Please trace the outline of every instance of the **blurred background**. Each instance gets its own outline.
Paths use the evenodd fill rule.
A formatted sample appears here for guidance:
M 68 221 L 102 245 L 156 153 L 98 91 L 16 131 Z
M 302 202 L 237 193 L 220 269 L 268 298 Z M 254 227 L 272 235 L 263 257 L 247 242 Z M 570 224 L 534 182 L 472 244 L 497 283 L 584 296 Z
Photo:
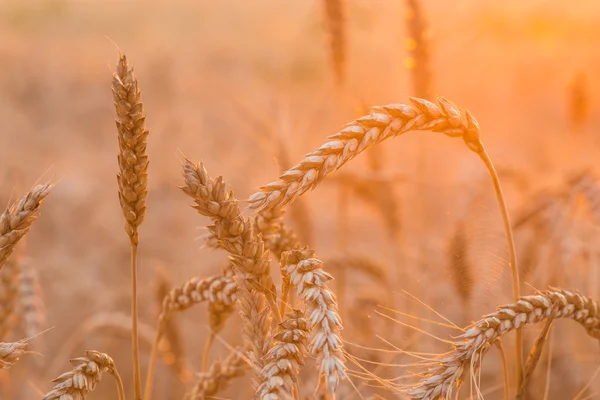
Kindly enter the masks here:
M 355 118 L 366 114 L 369 106 L 408 102 L 413 93 L 414 41 L 408 28 L 412 14 L 406 2 L 398 0 L 344 0 L 345 57 L 343 85 L 337 84 L 331 61 L 328 25 L 323 0 L 130 1 L 2 0 L 0 4 L 0 201 L 7 205 L 36 182 L 51 178 L 58 182 L 19 256 L 40 279 L 31 321 L 38 329 L 53 328 L 31 342 L 37 354 L 0 375 L 0 399 L 37 399 L 51 388 L 50 380 L 70 368 L 68 361 L 90 347 L 111 354 L 129 386 L 131 381 L 128 333 L 118 329 L 114 313 L 129 314 L 129 245 L 123 227 L 116 182 L 118 148 L 110 83 L 120 50 L 126 54 L 138 77 L 150 132 L 148 151 L 150 159 L 148 213 L 140 233 L 141 320 L 154 329 L 159 301 L 155 290 L 163 274 L 176 286 L 193 276 L 215 275 L 226 260 L 225 253 L 202 248 L 205 219 L 196 214 L 181 191 L 181 155 L 204 162 L 211 176 L 223 175 L 243 200 Z M 600 84 L 600 3 L 596 1 L 421 0 L 421 10 L 425 19 L 433 92 L 471 111 L 481 124 L 482 138 L 500 173 L 513 221 L 521 222 L 517 237 L 525 294 L 552 285 L 574 288 L 597 298 L 600 287 L 595 203 L 572 188 L 582 175 L 595 188 L 599 141 L 598 88 Z M 288 217 L 303 243 L 312 246 L 323 260 L 368 259 L 372 267 L 335 267 L 346 270 L 340 302 L 347 341 L 385 349 L 377 334 L 399 346 L 431 352 L 447 352 L 449 346 L 418 335 L 376 314 L 378 304 L 392 306 L 422 318 L 436 317 L 403 291 L 410 293 L 462 327 L 511 299 L 510 277 L 501 222 L 489 178 L 479 159 L 459 141 L 429 132 L 413 132 L 380 145 L 373 155 L 363 154 L 302 199 L 301 211 L 289 210 Z M 557 324 L 553 356 L 543 355 L 530 398 L 543 398 L 547 360 L 553 360 L 550 399 L 572 398 L 590 379 L 600 360 L 596 346 L 575 323 Z M 205 307 L 199 307 L 179 316 L 189 372 L 197 372 L 207 332 Z M 159 365 L 155 396 L 159 399 L 180 399 L 193 382 L 181 383 L 169 358 Z M 492 350 L 481 376 L 487 399 L 501 398 L 501 372 L 497 354 Z M 348 351 L 377 362 L 401 362 L 389 355 L 346 345 Z M 221 336 L 232 345 L 242 343 L 236 315 Z M 558 199 L 548 215 L 527 216 L 545 198 Z M 403 374 L 401 368 L 366 367 L 387 378 Z M 115 397 L 113 383 L 105 383 L 91 398 Z M 378 391 L 364 383 L 359 392 L 391 398 L 401 395 Z M 441 335 L 457 334 L 420 321 L 420 328 Z M 360 398 L 349 384 L 339 398 Z M 239 391 L 224 391 L 223 398 L 250 398 Z M 229 349 L 218 342 L 212 354 L 224 356 Z M 593 398 L 600 386 L 596 381 L 584 394 Z M 23 338 L 16 329 L 6 339 Z M 142 346 L 143 366 L 150 350 Z M 310 363 L 307 380 L 316 376 Z M 535 341 L 536 326 L 526 348 Z

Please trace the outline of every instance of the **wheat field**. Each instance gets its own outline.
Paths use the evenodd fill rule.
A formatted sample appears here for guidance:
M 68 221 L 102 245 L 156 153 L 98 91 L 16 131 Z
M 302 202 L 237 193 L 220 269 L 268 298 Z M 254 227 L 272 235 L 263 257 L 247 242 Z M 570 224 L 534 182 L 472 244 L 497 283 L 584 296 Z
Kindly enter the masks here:
M 41 399 L 197 400 L 206 399 L 483 399 L 600 400 L 600 196 L 598 87 L 600 3 L 560 1 L 325 0 L 181 1 L 4 0 L 0 6 L 0 199 L 6 207 L 0 215 L 0 400 Z

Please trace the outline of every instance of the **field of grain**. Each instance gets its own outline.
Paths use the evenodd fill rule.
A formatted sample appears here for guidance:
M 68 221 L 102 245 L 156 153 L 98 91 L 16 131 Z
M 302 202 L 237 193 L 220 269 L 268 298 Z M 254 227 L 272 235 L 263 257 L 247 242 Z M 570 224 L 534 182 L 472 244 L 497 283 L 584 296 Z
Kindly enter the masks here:
M 41 399 L 197 400 L 204 399 L 600 399 L 600 197 L 599 138 L 600 3 L 595 1 L 515 0 L 265 0 L 181 1 L 3 0 L 0 7 L 0 200 L 7 210 L 0 214 L 0 400 Z

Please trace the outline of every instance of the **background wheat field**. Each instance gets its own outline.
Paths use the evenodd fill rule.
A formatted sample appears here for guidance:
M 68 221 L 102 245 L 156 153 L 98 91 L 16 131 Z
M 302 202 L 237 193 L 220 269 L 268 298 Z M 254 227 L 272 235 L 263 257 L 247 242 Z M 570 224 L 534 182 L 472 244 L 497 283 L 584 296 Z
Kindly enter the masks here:
M 427 98 L 442 108 L 442 117 L 422 112 L 434 122 L 451 114 L 435 96 L 443 96 L 475 116 L 481 128 L 481 138 L 498 172 L 511 221 L 519 267 L 521 296 L 558 288 L 574 291 L 566 295 L 548 294 L 549 305 L 515 313 L 547 312 L 524 329 L 523 365 L 528 355 L 538 362 L 526 367 L 526 387 L 518 394 L 515 333 L 505 335 L 472 358 L 480 367 L 464 373 L 459 399 L 600 399 L 599 310 L 572 293 L 600 300 L 600 208 L 599 133 L 600 2 L 436 0 L 266 0 L 180 1 L 4 0 L 0 4 L 0 202 L 8 207 L 36 185 L 49 181 L 54 184 L 39 217 L 0 271 L 0 342 L 11 343 L 27 337 L 28 348 L 18 361 L 5 357 L 0 365 L 0 400 L 41 399 L 56 385 L 50 381 L 74 367 L 68 361 L 94 349 L 111 356 L 123 380 L 126 398 L 136 399 L 132 366 L 130 244 L 124 229 L 117 182 L 119 145 L 112 85 L 120 53 L 126 54 L 142 93 L 149 160 L 144 224 L 139 226 L 138 273 L 140 364 L 143 387 L 164 297 L 189 280 L 218 276 L 240 291 L 242 317 L 234 301 L 218 312 L 202 305 L 172 315 L 159 342 L 152 394 L 153 399 L 248 399 L 260 392 L 262 360 L 244 356 L 234 381 L 222 377 L 217 392 L 194 393 L 195 384 L 248 339 L 243 301 L 260 297 L 270 313 L 269 293 L 250 285 L 260 274 L 239 281 L 241 267 L 229 266 L 227 252 L 206 241 L 206 224 L 216 223 L 213 241 L 230 226 L 210 213 L 188 207 L 203 201 L 190 185 L 200 159 L 211 178 L 223 175 L 245 216 L 263 215 L 245 200 L 320 146 L 349 122 L 368 114 L 370 107 L 405 103 L 422 113 L 410 96 Z M 514 302 L 509 250 L 492 182 L 479 157 L 459 140 L 419 130 L 373 146 L 287 206 L 283 222 L 298 244 L 313 249 L 332 278 L 318 293 L 337 296 L 347 376 L 333 392 L 310 353 L 289 396 L 296 399 L 443 398 L 450 393 L 419 393 L 444 357 L 460 353 L 465 330 L 501 305 Z M 295 253 L 278 253 L 260 228 L 271 251 L 270 275 L 276 288 L 274 302 L 310 313 L 314 306 L 301 295 L 282 296 L 287 277 L 302 276 Z M 267 336 L 272 346 L 288 343 L 274 332 L 293 328 L 313 338 L 315 325 L 294 314 L 280 328 L 276 311 Z M 118 399 L 113 379 L 105 373 L 100 384 L 90 383 L 90 399 Z M 573 317 L 560 302 L 565 296 L 577 311 Z M 581 322 L 592 338 L 576 323 L 558 320 L 562 316 Z M 287 397 L 273 388 L 271 399 Z M 0 229 L 0 257 L 6 245 Z

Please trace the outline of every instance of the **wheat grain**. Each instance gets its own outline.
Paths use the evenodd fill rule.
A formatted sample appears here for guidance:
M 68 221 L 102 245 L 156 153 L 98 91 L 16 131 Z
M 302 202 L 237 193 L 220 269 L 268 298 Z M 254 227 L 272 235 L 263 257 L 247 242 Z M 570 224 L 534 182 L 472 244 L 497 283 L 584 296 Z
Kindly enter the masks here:
M 310 331 L 310 338 L 309 349 L 312 355 L 316 358 L 321 377 L 325 380 L 325 385 L 328 392 L 333 394 L 338 385 L 340 379 L 346 378 L 345 365 L 345 360 L 342 349 L 342 340 L 339 332 L 343 328 L 341 319 L 337 311 L 337 301 L 334 294 L 327 288 L 327 283 L 333 277 L 323 270 L 322 263 L 316 256 L 315 252 L 307 248 L 302 249 L 298 248 L 282 254 L 281 269 L 289 276 L 290 284 L 297 288 L 297 293 L 304 302 L 306 306 L 307 319 Z
M 86 394 L 95 390 L 96 386 L 101 380 L 103 372 L 107 372 L 116 378 L 119 392 L 119 399 L 124 400 L 124 398 L 121 380 L 113 360 L 106 354 L 91 350 L 87 350 L 84 357 L 72 359 L 71 362 L 74 366 L 72 370 L 63 374 L 52 381 L 57 383 L 51 391 L 46 394 L 42 400 L 53 400 L 84 399 Z
M 220 303 L 224 305 L 231 305 L 235 303 L 236 299 L 237 286 L 233 278 L 225 276 L 218 275 L 206 278 L 195 277 L 184 283 L 182 286 L 171 289 L 164 298 L 162 304 L 162 313 L 167 314 L 177 311 L 183 311 L 191 307 L 196 304 L 204 302 L 216 303 Z
M 2 269 L 8 258 L 13 252 L 18 241 L 30 230 L 33 223 L 38 217 L 40 208 L 43 202 L 48 195 L 52 187 L 48 182 L 44 184 L 36 186 L 21 199 L 10 206 L 0 215 L 0 269 Z
M 10 343 L 0 342 L 0 369 L 7 369 L 11 367 L 15 362 L 19 360 L 20 356 L 25 352 L 28 345 L 26 340 L 21 340 L 21 341 Z
M 578 293 L 565 290 L 553 288 L 543 292 L 539 292 L 535 295 L 521 297 L 518 302 L 499 307 L 497 312 L 488 315 L 474 324 L 454 342 L 454 349 L 452 353 L 436 362 L 436 366 L 427 372 L 424 377 L 415 387 L 408 390 L 409 395 L 416 399 L 425 399 L 429 400 L 453 398 L 453 391 L 458 389 L 462 381 L 463 374 L 470 370 L 472 375 L 479 370 L 484 355 L 495 340 L 501 338 L 508 333 L 527 325 L 538 323 L 549 318 L 567 318 L 572 319 L 580 323 L 591 337 L 600 339 L 600 306 L 597 302 Z
M 295 310 L 287 315 L 287 319 L 280 325 L 278 331 L 273 338 L 276 342 L 266 355 L 267 363 L 261 373 L 262 384 L 258 387 L 256 394 L 256 398 L 272 400 L 293 398 L 293 394 L 292 390 L 297 381 L 300 366 L 304 364 L 304 359 L 306 355 L 306 342 L 308 335 L 308 330 L 307 321 L 303 318 L 304 314 L 299 310 Z

